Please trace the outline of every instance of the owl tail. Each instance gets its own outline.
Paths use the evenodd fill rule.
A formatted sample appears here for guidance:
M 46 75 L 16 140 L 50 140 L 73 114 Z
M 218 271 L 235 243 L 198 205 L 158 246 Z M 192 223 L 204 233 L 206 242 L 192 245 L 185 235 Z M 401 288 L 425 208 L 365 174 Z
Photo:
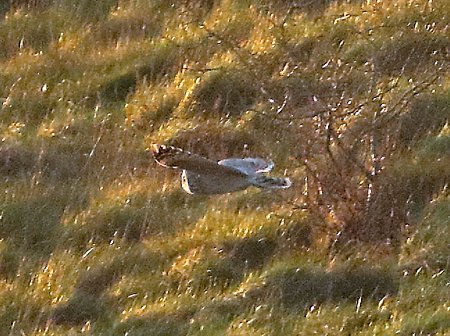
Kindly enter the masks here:
M 292 184 L 291 180 L 288 178 L 273 177 L 262 175 L 257 175 L 253 181 L 253 185 L 259 188 L 264 189 L 282 189 L 289 188 Z

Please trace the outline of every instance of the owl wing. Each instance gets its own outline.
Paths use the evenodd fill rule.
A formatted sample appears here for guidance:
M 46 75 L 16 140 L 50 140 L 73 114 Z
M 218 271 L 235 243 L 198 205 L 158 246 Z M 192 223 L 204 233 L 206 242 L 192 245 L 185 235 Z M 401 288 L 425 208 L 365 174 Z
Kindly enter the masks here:
M 182 182 L 182 187 L 187 193 L 194 194 L 202 194 L 206 195 L 219 194 L 223 194 L 243 190 L 252 185 L 252 184 L 247 175 L 237 176 L 232 176 L 225 174 L 220 175 L 198 174 L 187 170 L 183 170 L 181 178 Z
M 151 148 L 152 153 L 157 163 L 163 166 L 182 169 L 199 175 L 217 176 L 226 177 L 242 177 L 246 176 L 246 173 L 240 170 L 230 166 L 221 165 L 213 161 L 207 159 L 203 157 L 175 147 L 162 145 L 153 145 Z
M 218 164 L 224 166 L 232 168 L 238 170 L 247 175 L 255 175 L 258 173 L 262 173 L 269 172 L 273 169 L 274 165 L 273 161 L 269 161 L 259 158 L 245 158 L 243 159 L 225 159 L 218 162 Z

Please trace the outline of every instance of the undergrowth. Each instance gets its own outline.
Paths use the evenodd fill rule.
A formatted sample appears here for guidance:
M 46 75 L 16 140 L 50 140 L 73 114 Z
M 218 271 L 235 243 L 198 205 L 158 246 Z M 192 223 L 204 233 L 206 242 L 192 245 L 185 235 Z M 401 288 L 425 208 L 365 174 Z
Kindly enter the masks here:
M 446 1 L 296 1 L 185 1 L 134 0 L 94 1 L 37 0 L 0 3 L 0 273 L 0 335 L 309 335 L 448 335 L 449 236 L 450 130 L 449 34 L 450 10 Z M 269 158 L 276 163 L 275 173 L 291 177 L 292 188 L 270 193 L 249 189 L 238 193 L 214 196 L 188 195 L 179 188 L 179 172 L 158 166 L 145 149 L 154 142 L 175 145 L 215 160 L 249 156 Z

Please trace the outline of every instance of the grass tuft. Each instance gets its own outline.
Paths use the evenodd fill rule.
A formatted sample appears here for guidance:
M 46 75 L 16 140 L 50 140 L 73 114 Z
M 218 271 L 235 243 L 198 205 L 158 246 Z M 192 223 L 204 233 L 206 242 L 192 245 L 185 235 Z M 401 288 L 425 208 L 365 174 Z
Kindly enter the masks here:
M 189 110 L 189 115 L 204 117 L 214 117 L 224 118 L 242 115 L 246 110 L 252 106 L 256 99 L 257 95 L 257 91 L 252 79 L 248 77 L 243 73 L 235 69 L 222 70 L 214 71 L 204 77 L 198 86 L 194 89 L 193 100 L 194 101 Z
M 133 93 L 139 81 L 143 80 L 146 82 L 151 83 L 164 76 L 172 76 L 176 74 L 176 68 L 175 66 L 179 53 L 175 45 L 167 44 L 163 44 L 160 46 L 155 48 L 151 53 L 150 57 L 142 59 L 141 64 L 136 66 L 129 72 L 112 79 L 101 87 L 99 91 L 100 98 L 102 102 L 124 101 L 131 93 Z
M 361 268 L 357 269 L 353 268 L 346 269 L 346 268 L 329 271 L 318 269 L 310 269 L 294 268 L 270 277 L 267 282 L 270 288 L 279 299 L 282 305 L 289 308 L 306 308 L 312 305 L 327 302 L 332 302 L 349 300 L 354 301 L 364 299 L 372 299 L 377 301 L 386 296 L 396 295 L 397 287 L 393 275 L 369 268 Z

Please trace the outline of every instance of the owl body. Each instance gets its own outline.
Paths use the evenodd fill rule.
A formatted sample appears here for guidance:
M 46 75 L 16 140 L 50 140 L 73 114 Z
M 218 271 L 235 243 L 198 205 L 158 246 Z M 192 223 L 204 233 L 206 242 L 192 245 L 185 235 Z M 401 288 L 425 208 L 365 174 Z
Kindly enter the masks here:
M 151 150 L 157 163 L 163 166 L 182 169 L 181 180 L 182 187 L 187 193 L 194 194 L 223 194 L 243 190 L 251 186 L 253 186 L 263 189 L 280 189 L 291 187 L 291 181 L 287 178 L 270 177 L 264 174 L 272 169 L 274 165 L 273 162 L 264 160 L 260 158 L 227 159 L 216 162 L 203 157 L 178 148 L 162 145 L 153 145 Z

